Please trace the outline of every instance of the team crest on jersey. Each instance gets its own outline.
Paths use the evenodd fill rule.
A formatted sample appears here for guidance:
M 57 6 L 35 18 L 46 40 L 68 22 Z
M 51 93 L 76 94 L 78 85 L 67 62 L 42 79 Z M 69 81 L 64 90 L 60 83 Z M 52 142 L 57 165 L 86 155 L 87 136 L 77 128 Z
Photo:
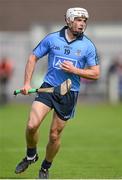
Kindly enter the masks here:
M 57 56 L 54 57 L 53 67 L 57 69 L 61 69 L 60 66 L 62 62 L 63 64 L 63 61 L 71 61 L 76 68 L 77 64 L 77 60 L 63 57 Z
M 74 54 L 77 56 L 81 56 L 81 50 L 76 50 L 78 51 Z

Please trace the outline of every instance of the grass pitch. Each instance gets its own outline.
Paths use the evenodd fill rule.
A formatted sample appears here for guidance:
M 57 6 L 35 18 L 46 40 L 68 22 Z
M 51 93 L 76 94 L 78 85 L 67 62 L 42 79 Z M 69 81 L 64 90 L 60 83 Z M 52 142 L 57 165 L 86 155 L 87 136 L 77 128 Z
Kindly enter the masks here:
M 53 165 L 50 171 L 50 178 L 53 179 L 117 179 L 122 178 L 122 104 L 114 106 L 108 105 L 78 105 L 75 118 L 68 123 L 62 135 L 62 145 L 60 150 L 53 163 Z M 14 172 L 16 164 L 25 156 L 25 145 L 24 132 L 27 119 L 29 111 L 30 105 L 18 104 L 10 104 L 0 108 L 0 179 L 33 179 L 38 177 L 38 171 L 40 167 L 41 161 L 43 160 L 45 151 L 45 147 L 48 140 L 48 135 L 49 127 L 51 122 L 52 114 L 49 114 L 43 123 L 40 129 L 40 138 L 38 146 L 39 159 L 37 163 L 31 165 L 24 173 L 17 175 Z

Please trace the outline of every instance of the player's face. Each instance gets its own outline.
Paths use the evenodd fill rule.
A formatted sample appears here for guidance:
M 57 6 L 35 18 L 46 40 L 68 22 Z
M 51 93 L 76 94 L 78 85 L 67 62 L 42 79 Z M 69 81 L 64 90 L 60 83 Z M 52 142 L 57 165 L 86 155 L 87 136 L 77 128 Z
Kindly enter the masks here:
M 86 23 L 87 19 L 82 17 L 78 17 L 73 20 L 75 21 L 73 21 L 71 26 L 73 27 L 71 28 L 73 32 L 77 32 L 80 33 L 84 32 L 84 31 L 86 28 Z

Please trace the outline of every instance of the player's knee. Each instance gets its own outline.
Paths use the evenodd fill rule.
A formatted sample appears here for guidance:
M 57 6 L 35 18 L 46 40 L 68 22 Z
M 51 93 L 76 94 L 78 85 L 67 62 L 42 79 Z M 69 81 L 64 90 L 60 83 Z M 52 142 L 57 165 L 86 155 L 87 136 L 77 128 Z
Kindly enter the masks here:
M 59 139 L 59 135 L 56 133 L 58 132 L 52 131 L 50 133 L 50 139 L 49 137 L 50 143 L 54 144 L 57 143 L 58 143 Z
M 28 123 L 27 128 L 28 131 L 32 133 L 34 133 L 37 129 L 37 125 L 32 123 Z

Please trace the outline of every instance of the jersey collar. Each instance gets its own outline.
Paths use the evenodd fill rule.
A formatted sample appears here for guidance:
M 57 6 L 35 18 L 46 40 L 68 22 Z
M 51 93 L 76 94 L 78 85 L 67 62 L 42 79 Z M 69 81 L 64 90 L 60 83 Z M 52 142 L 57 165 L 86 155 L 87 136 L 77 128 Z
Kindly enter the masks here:
M 71 43 L 77 40 L 82 40 L 83 38 L 83 33 L 81 36 L 70 42 L 68 42 L 65 36 L 65 30 L 68 29 L 68 26 L 64 26 L 60 31 L 60 37 L 64 37 L 64 38 L 68 44 L 72 44 Z

